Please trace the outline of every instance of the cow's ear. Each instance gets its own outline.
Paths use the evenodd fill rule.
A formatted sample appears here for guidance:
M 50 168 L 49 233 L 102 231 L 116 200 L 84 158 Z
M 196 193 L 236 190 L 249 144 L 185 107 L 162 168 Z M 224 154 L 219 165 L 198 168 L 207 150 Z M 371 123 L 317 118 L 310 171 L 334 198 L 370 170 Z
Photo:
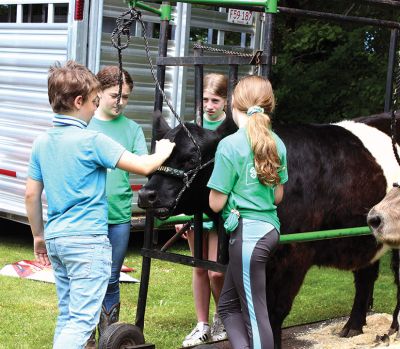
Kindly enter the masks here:
M 165 120 L 160 111 L 155 111 L 153 115 L 153 137 L 155 140 L 159 140 L 163 138 L 166 133 L 171 129 L 167 122 Z

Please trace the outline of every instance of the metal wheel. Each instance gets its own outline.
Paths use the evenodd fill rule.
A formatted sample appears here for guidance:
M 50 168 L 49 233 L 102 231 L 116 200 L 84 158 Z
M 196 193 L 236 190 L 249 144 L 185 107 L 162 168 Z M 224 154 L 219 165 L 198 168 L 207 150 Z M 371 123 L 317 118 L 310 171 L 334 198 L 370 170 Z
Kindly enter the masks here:
M 144 336 L 140 328 L 134 325 L 125 323 L 114 323 L 108 326 L 100 338 L 99 343 L 99 349 L 123 349 L 136 345 L 145 344 Z

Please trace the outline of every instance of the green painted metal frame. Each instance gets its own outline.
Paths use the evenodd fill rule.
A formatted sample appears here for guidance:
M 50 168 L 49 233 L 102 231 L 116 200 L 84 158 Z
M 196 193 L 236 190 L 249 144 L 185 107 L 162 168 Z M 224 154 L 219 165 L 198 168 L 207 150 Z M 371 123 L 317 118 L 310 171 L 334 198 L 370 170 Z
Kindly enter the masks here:
M 359 236 L 372 234 L 368 225 L 363 227 L 347 228 L 319 231 L 288 234 L 281 234 L 279 243 L 284 244 L 299 242 L 305 242 L 329 239 L 338 238 Z M 159 229 L 170 225 L 177 224 L 185 223 L 193 219 L 193 216 L 184 215 L 180 215 L 176 216 L 173 216 L 165 220 L 155 219 L 155 227 Z M 203 221 L 210 221 L 209 217 L 204 214 L 203 217 Z
M 278 0 L 217 0 L 185 0 L 179 1 L 173 0 L 175 1 L 168 1 L 168 3 L 175 2 L 183 2 L 193 4 L 205 5 L 224 6 L 259 6 L 264 8 L 265 13 L 271 13 L 276 14 L 278 11 Z M 150 12 L 160 15 L 161 19 L 171 20 L 171 5 L 163 3 L 159 9 L 157 9 L 144 3 L 144 1 L 130 0 L 128 2 L 130 7 L 137 7 Z

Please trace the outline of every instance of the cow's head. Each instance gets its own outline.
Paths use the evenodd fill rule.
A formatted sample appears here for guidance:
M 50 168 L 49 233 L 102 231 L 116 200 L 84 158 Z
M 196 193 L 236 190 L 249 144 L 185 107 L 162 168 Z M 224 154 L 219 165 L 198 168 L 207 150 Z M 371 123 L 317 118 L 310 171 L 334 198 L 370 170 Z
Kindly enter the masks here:
M 396 248 L 400 248 L 400 189 L 398 186 L 394 186 L 387 194 L 384 199 L 372 208 L 368 213 L 367 222 L 377 240 L 392 247 Z
M 193 181 L 188 188 L 183 189 L 185 186 L 185 182 L 181 175 L 183 173 L 188 173 L 188 180 L 192 174 L 191 170 L 195 169 L 198 164 L 198 153 L 196 145 L 189 137 L 184 129 L 181 125 L 171 129 L 161 115 L 155 115 L 153 123 L 153 137 L 157 140 L 163 138 L 167 138 L 176 143 L 174 150 L 163 166 L 176 170 L 175 174 L 158 171 L 154 173 L 146 184 L 139 192 L 138 205 L 142 208 L 153 208 L 156 217 L 161 218 L 165 218 L 173 214 L 177 214 L 181 213 L 190 214 L 201 211 L 208 212 L 208 191 L 206 185 L 213 168 L 212 162 L 199 171 Z M 186 122 L 185 125 L 193 137 L 200 148 L 201 156 L 201 164 L 205 164 L 214 158 L 215 152 L 219 141 L 226 135 L 234 131 L 233 121 L 227 119 L 215 132 L 208 130 L 202 128 L 193 123 Z M 176 199 L 181 194 L 179 200 Z

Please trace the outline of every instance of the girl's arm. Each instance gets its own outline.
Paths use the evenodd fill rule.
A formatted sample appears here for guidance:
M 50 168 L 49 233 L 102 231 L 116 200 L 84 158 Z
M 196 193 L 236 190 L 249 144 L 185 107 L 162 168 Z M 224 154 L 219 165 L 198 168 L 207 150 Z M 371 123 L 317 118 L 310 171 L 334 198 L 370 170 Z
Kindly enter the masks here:
M 217 213 L 223 209 L 227 201 L 228 197 L 229 196 L 213 189 L 211 189 L 209 197 L 209 204 L 211 209 L 216 213 Z
M 284 185 L 280 184 L 276 186 L 274 194 L 275 195 L 274 204 L 277 205 L 282 201 L 284 192 L 283 186 Z

